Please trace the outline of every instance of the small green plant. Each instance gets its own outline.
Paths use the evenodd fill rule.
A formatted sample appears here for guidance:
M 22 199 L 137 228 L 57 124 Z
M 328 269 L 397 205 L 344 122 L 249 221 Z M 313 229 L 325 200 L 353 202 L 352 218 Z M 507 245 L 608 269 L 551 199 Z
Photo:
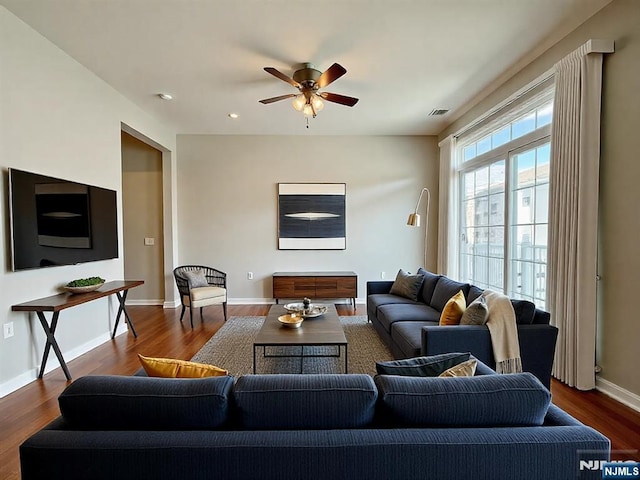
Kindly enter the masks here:
M 65 286 L 70 287 L 81 287 L 90 286 L 103 283 L 106 281 L 100 277 L 88 277 L 90 278 L 77 279 L 70 282 Z

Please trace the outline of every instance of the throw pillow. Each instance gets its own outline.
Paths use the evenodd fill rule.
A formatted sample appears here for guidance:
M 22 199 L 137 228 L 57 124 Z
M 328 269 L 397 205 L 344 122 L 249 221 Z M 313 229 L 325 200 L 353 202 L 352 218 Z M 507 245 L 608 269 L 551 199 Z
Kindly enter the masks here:
M 156 358 L 146 357 L 138 354 L 142 366 L 148 376 L 153 377 L 176 378 L 198 378 L 228 375 L 228 371 L 212 365 L 173 359 L 163 358 Z
M 477 364 L 477 359 L 471 359 L 448 369 L 438 376 L 440 377 L 470 377 L 475 375 Z
M 186 278 L 190 288 L 208 287 L 209 285 L 205 275 L 201 270 L 194 271 L 187 271 L 183 273 Z
M 416 376 L 419 377 L 437 377 L 446 370 L 470 359 L 470 353 L 462 353 L 456 352 L 430 356 L 418 357 L 408 359 L 380 362 L 376 362 L 376 370 L 378 374 L 383 375 Z
M 424 278 L 423 275 L 413 275 L 400 269 L 392 286 L 390 292 L 392 294 L 404 297 L 416 301 Z
M 460 325 L 482 325 L 486 324 L 488 317 L 488 308 L 484 296 L 481 295 L 469 305 L 467 307 L 460 320 Z
M 458 325 L 466 308 L 466 302 L 463 291 L 461 290 L 450 298 L 443 308 L 438 325 Z

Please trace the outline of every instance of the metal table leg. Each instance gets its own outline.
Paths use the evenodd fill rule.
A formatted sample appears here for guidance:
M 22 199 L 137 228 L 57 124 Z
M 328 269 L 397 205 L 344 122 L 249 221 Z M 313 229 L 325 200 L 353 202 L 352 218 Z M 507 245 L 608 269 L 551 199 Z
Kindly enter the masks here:
M 47 339 L 44 351 L 40 370 L 38 378 L 42 378 L 51 348 L 52 347 L 68 381 L 72 379 L 54 335 L 57 326 L 59 315 L 58 311 L 54 312 L 51 321 L 51 326 L 48 325 L 45 315 L 42 311 L 37 311 L 36 313 L 45 332 Z
M 116 292 L 116 295 L 119 302 L 119 307 L 113 332 L 111 338 L 114 339 L 120 318 L 123 311 L 125 315 L 125 321 L 129 326 L 135 338 L 137 338 L 137 334 L 134 327 L 133 323 L 126 309 L 125 304 L 128 290 L 124 290 L 124 293 Z

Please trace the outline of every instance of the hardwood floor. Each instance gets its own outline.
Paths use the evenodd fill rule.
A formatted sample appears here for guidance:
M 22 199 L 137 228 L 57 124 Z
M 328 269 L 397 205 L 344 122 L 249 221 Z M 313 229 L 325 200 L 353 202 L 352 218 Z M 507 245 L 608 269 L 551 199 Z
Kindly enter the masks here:
M 128 307 L 138 333 L 137 340 L 130 334 L 122 335 L 68 363 L 71 375 L 76 378 L 86 375 L 129 375 L 139 369 L 137 354 L 185 359 L 190 359 L 223 324 L 222 308 L 208 307 L 205 311 L 205 320 L 201 322 L 199 316 L 194 317 L 194 330 L 190 328 L 188 318 L 181 324 L 179 320 L 180 309 L 163 309 L 159 307 Z M 57 397 L 68 384 L 62 372 L 59 368 L 0 400 L 0 479 L 11 480 L 20 479 L 18 447 L 28 437 L 59 415 Z M 611 439 L 613 449 L 625 451 L 613 457 L 617 459 L 634 459 L 640 462 L 640 413 L 629 408 L 596 391 L 580 392 L 553 380 L 552 385 L 553 402 L 570 414 L 599 431 Z M 266 315 L 270 305 L 244 305 L 240 306 L 229 306 L 229 315 Z M 337 305 L 339 315 L 366 315 L 365 306 L 359 305 L 355 311 L 347 305 Z

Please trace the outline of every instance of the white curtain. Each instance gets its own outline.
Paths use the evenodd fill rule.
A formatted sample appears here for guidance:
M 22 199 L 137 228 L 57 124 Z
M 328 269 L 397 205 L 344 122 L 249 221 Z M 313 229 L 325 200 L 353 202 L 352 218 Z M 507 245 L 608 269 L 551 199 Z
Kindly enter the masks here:
M 456 137 L 450 135 L 440 142 L 439 194 L 438 239 L 437 273 L 455 278 L 457 274 L 457 208 L 457 174 L 455 158 Z
M 552 320 L 559 330 L 553 374 L 558 379 L 581 390 L 595 389 L 595 340 L 596 332 L 598 192 L 599 178 L 601 96 L 603 51 L 613 51 L 594 47 L 612 43 L 594 43 L 590 41 L 555 64 L 555 90 L 552 133 L 549 205 L 549 230 L 547 290 L 548 294 L 548 305 Z

